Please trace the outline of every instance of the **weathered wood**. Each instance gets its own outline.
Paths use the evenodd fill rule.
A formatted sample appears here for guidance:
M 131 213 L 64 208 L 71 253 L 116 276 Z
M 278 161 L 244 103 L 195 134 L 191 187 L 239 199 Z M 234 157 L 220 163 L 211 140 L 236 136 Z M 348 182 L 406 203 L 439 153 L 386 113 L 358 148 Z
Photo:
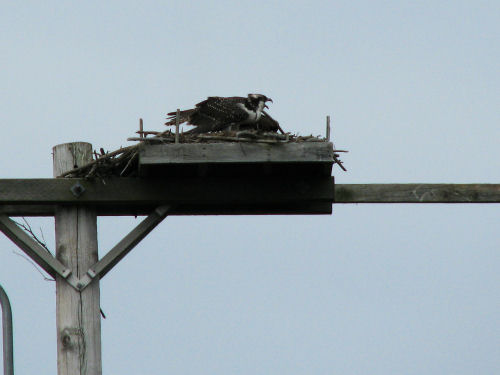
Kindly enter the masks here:
M 58 368 L 58 375 L 95 374 L 102 374 L 101 359 L 100 296 L 98 277 L 84 291 L 77 291 L 63 279 L 57 275 L 56 280 L 56 291 Z M 97 220 L 96 211 L 91 206 L 59 205 L 55 211 L 56 251 L 56 257 L 79 278 L 98 260 L 97 243 Z M 66 171 L 78 167 L 91 160 L 92 146 L 87 143 L 72 143 L 55 146 L 53 150 L 54 160 L 54 177 Z
M 47 217 L 54 216 L 55 211 L 55 207 L 52 205 L 0 205 L 0 214 L 12 217 Z
M 32 238 L 14 222 L 5 215 L 0 215 L 0 230 L 10 239 L 34 261 L 51 276 L 55 278 L 57 273 L 64 278 L 67 278 L 71 272 L 71 270 L 65 266 L 55 258 L 44 248 Z
M 65 205 L 94 206 L 99 215 L 147 215 L 160 205 L 172 205 L 169 215 L 238 214 L 280 214 L 331 213 L 331 202 L 338 203 L 500 203 L 500 184 L 335 184 L 335 201 L 334 200 L 334 184 L 331 178 L 298 181 L 251 179 L 181 179 L 173 181 L 136 178 L 111 178 L 102 180 L 54 179 L 0 179 L 0 214 L 11 216 L 53 216 L 55 205 Z M 86 189 L 80 197 L 75 197 L 69 189 L 78 182 Z
M 161 206 L 157 208 L 145 219 L 130 232 L 116 245 L 108 252 L 99 261 L 89 268 L 86 275 L 85 275 L 79 280 L 80 288 L 84 288 L 91 283 L 94 278 L 98 277 L 101 279 L 121 260 L 143 239 L 166 217 L 169 209 L 169 206 Z
M 0 284 L 0 306 L 2 313 L 2 336 L 3 359 L 4 375 L 14 375 L 13 336 L 12 311 L 10 301 L 7 294 Z
M 298 143 L 287 143 L 270 145 L 266 144 L 246 143 L 228 143 L 224 144 L 218 143 L 186 143 L 174 145 L 147 145 L 141 149 L 140 160 L 140 165 L 157 164 L 166 164 L 179 163 L 183 164 L 192 163 L 249 163 L 272 162 L 333 162 L 332 156 L 333 152 L 332 144 L 328 142 L 302 142 Z
M 193 143 L 145 145 L 141 148 L 139 156 L 139 172 L 141 176 L 162 177 L 193 176 L 251 176 L 260 177 L 264 176 L 268 178 L 287 176 L 291 177 L 330 176 L 333 162 L 333 147 L 331 143 L 325 142 L 273 143 L 275 144 L 237 142 L 233 143 Z
M 500 203 L 500 184 L 423 184 L 337 184 L 335 187 L 335 203 Z
M 83 142 L 73 142 L 75 143 L 70 143 L 58 145 L 53 148 L 53 165 L 54 177 L 58 177 L 56 171 L 61 174 L 66 171 L 81 167 L 91 162 L 92 162 L 92 147 L 89 143 Z
M 150 214 L 157 206 L 170 205 L 172 209 L 169 215 L 224 214 L 298 214 L 331 213 L 331 204 L 333 200 L 333 179 L 329 177 L 302 179 L 229 178 L 167 179 L 115 178 L 101 179 L 28 179 L 16 180 L 12 179 L 0 180 L 0 213 L 16 216 L 18 212 L 26 216 L 31 212 L 35 215 L 51 214 L 53 205 L 62 205 L 94 206 L 99 215 L 137 215 Z M 77 198 L 70 190 L 78 183 L 83 187 L 84 191 Z

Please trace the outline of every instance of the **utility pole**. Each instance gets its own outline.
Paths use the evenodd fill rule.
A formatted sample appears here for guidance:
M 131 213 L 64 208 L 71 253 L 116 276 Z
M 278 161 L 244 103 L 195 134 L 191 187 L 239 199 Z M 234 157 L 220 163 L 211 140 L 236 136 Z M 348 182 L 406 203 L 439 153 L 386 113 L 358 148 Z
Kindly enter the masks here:
M 33 179 L 0 179 L 0 230 L 45 271 L 56 279 L 57 302 L 56 306 L 58 375 L 102 375 L 99 281 L 168 215 L 315 214 L 331 214 L 333 204 L 384 203 L 500 203 L 500 184 L 335 184 L 331 171 L 335 156 L 332 142 L 306 142 L 282 144 L 278 147 L 260 143 L 209 143 L 144 145 L 132 158 L 139 155 L 137 169 L 138 177 L 119 177 L 115 175 L 87 178 L 104 161 L 118 153 L 111 153 L 92 163 L 92 145 L 83 141 L 58 145 L 53 148 L 54 178 L 74 169 L 84 173 L 68 178 Z M 149 215 L 99 260 L 97 241 L 97 215 Z M 55 217 L 56 251 L 55 258 L 13 221 L 10 216 L 51 216 Z
M 61 275 L 56 275 L 57 345 L 57 351 L 58 375 L 66 375 L 87 374 L 98 375 L 102 374 L 101 351 L 100 301 L 99 278 L 95 278 L 89 286 L 81 291 L 71 285 Z M 87 270 L 98 261 L 97 230 L 97 217 L 95 208 L 88 206 L 65 205 L 57 207 L 55 211 L 55 224 L 56 258 L 65 266 L 71 270 L 73 276 L 80 278 L 85 275 Z M 58 145 L 53 148 L 53 166 L 54 178 L 67 171 L 92 161 L 92 145 L 84 142 L 76 142 Z M 72 193 L 77 196 L 78 191 Z

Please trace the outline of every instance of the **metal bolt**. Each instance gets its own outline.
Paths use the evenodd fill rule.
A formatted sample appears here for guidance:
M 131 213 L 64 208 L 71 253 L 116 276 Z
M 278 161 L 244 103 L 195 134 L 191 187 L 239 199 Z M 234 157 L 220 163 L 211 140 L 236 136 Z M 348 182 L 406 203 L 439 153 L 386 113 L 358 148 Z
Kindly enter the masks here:
M 85 192 L 85 188 L 79 183 L 81 182 L 76 182 L 70 189 L 70 190 L 74 196 L 78 198 L 79 197 Z

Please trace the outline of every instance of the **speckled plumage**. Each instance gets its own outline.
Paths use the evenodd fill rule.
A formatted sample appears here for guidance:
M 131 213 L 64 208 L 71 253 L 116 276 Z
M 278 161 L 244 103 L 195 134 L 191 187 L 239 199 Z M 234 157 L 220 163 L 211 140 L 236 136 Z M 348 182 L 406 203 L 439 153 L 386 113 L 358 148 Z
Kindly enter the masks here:
M 258 124 L 261 119 L 265 103 L 272 100 L 264 95 L 258 94 L 250 94 L 246 97 L 209 97 L 205 100 L 197 104 L 195 108 L 181 111 L 179 121 L 181 123 L 186 122 L 197 127 L 190 131 L 196 133 L 201 133 L 224 130 L 230 127 L 258 128 Z M 175 125 L 176 121 L 176 112 L 169 112 L 166 125 Z M 267 118 L 266 124 L 269 124 L 270 116 L 266 114 Z M 275 123 L 277 124 L 276 120 L 270 119 Z

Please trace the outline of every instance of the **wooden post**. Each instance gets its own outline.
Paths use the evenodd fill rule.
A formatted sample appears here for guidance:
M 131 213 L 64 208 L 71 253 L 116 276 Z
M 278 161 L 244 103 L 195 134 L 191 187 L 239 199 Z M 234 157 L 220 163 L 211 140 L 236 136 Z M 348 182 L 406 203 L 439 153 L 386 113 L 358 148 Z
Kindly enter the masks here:
M 330 117 L 331 116 L 327 115 L 326 126 L 326 139 L 329 143 L 330 141 L 331 126 L 330 123 Z
M 56 279 L 57 341 L 58 375 L 102 374 L 101 355 L 100 298 L 99 281 L 97 277 L 92 283 L 82 291 L 76 290 L 61 277 L 57 274 Z M 98 261 L 97 236 L 97 217 L 95 209 L 91 207 L 57 206 L 55 214 L 56 257 L 80 279 L 89 268 Z M 92 161 L 92 145 L 84 142 L 77 142 L 58 145 L 53 148 L 53 164 L 54 178 L 67 171 Z M 72 191 L 73 195 L 86 194 L 77 185 Z
M 175 142 L 176 144 L 179 143 L 179 135 L 180 117 L 180 109 L 178 108 L 176 112 L 176 125 Z

